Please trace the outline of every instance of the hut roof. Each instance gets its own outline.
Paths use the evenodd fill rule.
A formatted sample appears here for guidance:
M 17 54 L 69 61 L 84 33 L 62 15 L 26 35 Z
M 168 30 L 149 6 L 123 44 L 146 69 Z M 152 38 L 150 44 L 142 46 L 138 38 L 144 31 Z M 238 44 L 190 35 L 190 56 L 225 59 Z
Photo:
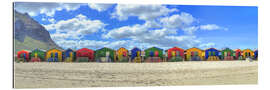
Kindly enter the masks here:
M 53 50 L 57 50 L 63 52 L 63 50 L 55 48 L 50 48 L 52 49 L 47 50 L 47 52 Z
M 206 51 L 212 49 L 219 51 L 221 51 L 215 48 L 208 48 L 206 49 L 204 50 Z
M 191 49 L 197 49 L 202 51 L 204 51 L 200 49 L 195 47 L 193 47 L 186 50 L 187 51 Z
M 163 49 L 156 47 L 152 47 L 145 50 L 148 50 L 154 48 L 161 50 L 163 50 Z

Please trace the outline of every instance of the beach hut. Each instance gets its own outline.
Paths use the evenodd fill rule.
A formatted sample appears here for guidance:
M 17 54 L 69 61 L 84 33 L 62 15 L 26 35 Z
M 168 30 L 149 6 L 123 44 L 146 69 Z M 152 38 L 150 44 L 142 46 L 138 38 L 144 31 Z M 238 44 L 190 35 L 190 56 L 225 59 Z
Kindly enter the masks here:
M 258 51 L 257 48 L 254 52 L 254 60 L 258 60 Z
M 31 60 L 29 61 L 34 62 L 38 62 L 45 61 L 45 50 L 38 49 L 34 49 L 30 54 L 30 56 Z
M 100 62 L 114 62 L 115 58 L 115 50 L 114 50 L 110 48 L 105 47 L 97 50 L 96 49 L 95 56 L 96 60 Z
M 171 62 L 178 61 L 183 61 L 184 59 L 184 49 L 176 47 L 172 47 L 174 48 L 171 48 L 167 50 L 165 51 L 167 51 L 168 61 L 173 61 Z
M 203 51 L 201 49 L 194 47 L 193 48 L 187 49 L 186 52 L 186 60 L 191 61 L 199 61 L 203 60 Z
M 218 61 L 219 59 L 219 55 L 220 51 L 214 48 L 209 48 L 205 50 L 205 60 L 210 61 Z
M 76 51 L 76 62 L 95 62 L 94 55 L 95 52 L 92 50 L 87 48 L 83 48 Z
M 244 49 L 242 52 L 243 56 L 242 54 L 243 58 L 244 59 L 249 58 L 253 58 L 254 54 L 254 52 L 250 49 Z
M 73 50 L 69 48 L 68 49 L 64 51 L 64 56 L 63 54 L 64 58 L 64 60 L 63 58 L 64 62 L 74 62 L 76 58 L 74 57 L 76 57 L 75 54 L 76 52 Z
M 131 61 L 134 62 L 138 62 L 136 63 L 142 62 L 141 58 L 142 60 L 141 55 L 141 50 L 138 48 L 136 47 L 132 49 L 131 52 Z
M 145 50 L 144 49 L 145 54 L 145 58 L 146 58 L 145 62 L 161 62 L 163 57 L 163 49 L 161 49 L 156 47 L 152 47 L 150 48 L 149 48 Z
M 221 53 L 221 59 L 226 60 L 234 60 L 233 56 L 235 52 L 231 49 L 230 48 L 226 48 L 222 50 Z
M 30 51 L 22 50 L 20 51 L 18 51 L 17 54 L 17 62 L 29 62 L 30 61 L 29 52 Z
M 241 49 L 235 49 L 234 52 L 235 50 L 235 55 L 234 55 L 236 60 L 242 60 L 243 59 L 242 54 L 242 53 Z
M 53 48 L 53 49 L 48 50 L 46 53 L 46 60 L 49 62 L 62 62 L 62 51 L 58 49 Z
M 128 50 L 122 47 L 118 49 L 116 53 L 117 55 L 117 61 L 120 62 L 128 62 L 128 54 L 129 54 Z

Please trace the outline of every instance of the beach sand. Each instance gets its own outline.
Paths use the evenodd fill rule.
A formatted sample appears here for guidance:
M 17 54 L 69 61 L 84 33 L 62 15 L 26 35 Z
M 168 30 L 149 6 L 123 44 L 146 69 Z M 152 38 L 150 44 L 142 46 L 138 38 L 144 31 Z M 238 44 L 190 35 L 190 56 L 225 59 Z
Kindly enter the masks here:
M 32 63 L 14 63 L 14 88 L 59 88 L 92 87 L 121 87 L 144 86 L 168 86 L 191 85 L 224 85 L 247 84 L 257 84 L 258 76 L 258 65 L 257 61 L 250 62 L 244 61 L 187 61 L 185 62 L 173 62 L 151 63 L 95 63 L 91 62 L 87 63 L 66 63 L 62 62 L 50 63 L 46 62 Z

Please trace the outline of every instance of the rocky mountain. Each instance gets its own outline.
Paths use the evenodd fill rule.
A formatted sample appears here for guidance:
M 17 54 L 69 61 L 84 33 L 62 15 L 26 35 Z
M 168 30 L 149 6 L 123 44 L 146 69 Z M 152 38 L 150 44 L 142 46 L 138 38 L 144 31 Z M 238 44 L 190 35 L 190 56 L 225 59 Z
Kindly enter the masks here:
M 51 38 L 49 32 L 41 25 L 36 21 L 30 17 L 27 13 L 23 14 L 16 11 L 14 13 L 14 42 L 15 46 L 14 47 L 16 52 L 23 49 L 30 50 L 34 50 L 32 49 L 38 48 L 46 50 L 53 48 L 56 48 L 61 49 Z

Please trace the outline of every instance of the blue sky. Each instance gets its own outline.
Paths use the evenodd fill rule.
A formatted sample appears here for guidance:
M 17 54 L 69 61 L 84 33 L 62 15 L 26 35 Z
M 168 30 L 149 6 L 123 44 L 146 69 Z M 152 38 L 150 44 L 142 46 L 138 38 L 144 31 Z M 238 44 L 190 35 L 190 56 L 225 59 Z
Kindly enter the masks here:
M 103 47 L 109 47 L 115 49 L 122 47 L 130 49 L 134 47 L 147 48 L 154 46 L 166 49 L 176 46 L 186 49 L 193 47 L 197 47 L 203 49 L 214 47 L 219 49 L 227 47 L 234 49 L 238 48 L 243 49 L 249 48 L 255 50 L 258 46 L 258 11 L 257 7 L 247 6 L 211 6 L 189 5 L 149 5 L 127 4 L 105 4 L 67 3 L 15 3 L 15 10 L 24 13 L 29 13 L 32 18 L 33 18 L 45 27 L 50 33 L 53 40 L 60 46 L 64 48 L 74 48 L 76 49 L 84 47 L 95 49 Z

